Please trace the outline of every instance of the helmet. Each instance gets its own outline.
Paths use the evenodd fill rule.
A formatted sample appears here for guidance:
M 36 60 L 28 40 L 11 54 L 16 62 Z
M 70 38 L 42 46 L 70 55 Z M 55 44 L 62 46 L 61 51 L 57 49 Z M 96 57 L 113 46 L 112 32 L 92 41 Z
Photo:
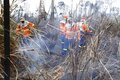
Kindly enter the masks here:
M 20 21 L 25 21 L 25 18 L 21 17 Z
M 83 17 L 81 19 L 82 22 L 86 21 L 86 19 L 87 18 Z
M 68 16 L 66 15 L 62 16 L 67 19 L 68 19 Z
M 60 21 L 61 25 L 62 23 L 65 24 L 65 21 L 64 20 Z

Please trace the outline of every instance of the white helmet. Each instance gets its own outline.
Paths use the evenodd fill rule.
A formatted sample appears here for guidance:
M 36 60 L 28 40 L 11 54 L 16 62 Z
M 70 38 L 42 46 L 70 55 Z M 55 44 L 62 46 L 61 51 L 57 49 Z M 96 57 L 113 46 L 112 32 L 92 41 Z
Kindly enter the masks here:
M 25 21 L 25 18 L 21 17 L 20 21 Z
M 65 21 L 64 20 L 60 21 L 61 25 L 62 23 L 65 24 Z

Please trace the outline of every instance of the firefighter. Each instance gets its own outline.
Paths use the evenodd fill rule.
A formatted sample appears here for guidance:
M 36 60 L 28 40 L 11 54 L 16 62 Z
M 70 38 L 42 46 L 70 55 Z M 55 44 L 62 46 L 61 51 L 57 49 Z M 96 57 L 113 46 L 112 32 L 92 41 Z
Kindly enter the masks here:
M 77 40 L 78 42 L 79 36 L 79 29 L 74 21 L 72 23 L 71 31 L 70 29 L 71 34 L 69 35 L 71 35 L 71 39 L 69 39 L 70 41 L 70 46 L 71 48 L 75 48 L 75 44 Z
M 68 49 L 71 48 L 73 48 L 74 44 L 74 33 L 72 25 L 70 20 L 68 20 L 66 26 L 65 40 L 64 43 L 63 55 L 66 55 L 68 53 Z
M 78 21 L 77 23 L 75 23 L 73 27 L 75 29 L 73 29 L 75 33 L 74 35 L 74 39 L 77 44 L 79 40 L 80 42 L 80 30 L 78 25 Z
M 60 28 L 59 26 L 60 32 L 60 39 L 62 47 L 62 51 L 64 47 L 65 34 L 66 30 L 65 24 L 66 25 L 65 21 L 63 20 L 61 21 L 60 22 L 60 26 L 59 24 Z
M 22 17 L 20 20 L 20 22 L 17 26 L 16 29 L 16 33 L 18 36 L 22 36 L 23 42 L 25 44 L 29 44 L 30 40 L 29 42 L 29 37 L 33 36 L 32 35 L 32 32 L 34 28 L 34 24 L 26 20 Z
M 86 36 L 85 38 L 86 34 L 90 34 L 88 33 L 92 32 L 89 28 L 88 24 L 86 23 L 86 19 L 84 18 L 82 18 L 80 24 L 79 22 L 80 34 L 80 38 L 79 47 L 85 47 L 86 43 Z
M 65 39 L 66 29 L 66 25 L 68 20 L 68 16 L 66 14 L 65 16 L 64 14 L 63 19 L 64 20 L 60 21 L 60 36 L 62 48 L 61 53 L 62 57 L 65 53 L 66 55 L 66 50 L 64 50 L 65 44 Z

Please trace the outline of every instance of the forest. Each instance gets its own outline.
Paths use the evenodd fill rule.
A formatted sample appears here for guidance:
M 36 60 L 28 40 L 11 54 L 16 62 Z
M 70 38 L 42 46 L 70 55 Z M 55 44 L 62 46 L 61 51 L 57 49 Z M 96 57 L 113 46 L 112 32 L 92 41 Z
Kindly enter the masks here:
M 29 7 L 25 5 L 31 0 L 10 0 L 10 56 L 10 71 L 11 75 L 10 76 L 10 80 L 120 80 L 120 7 L 113 6 L 114 0 L 94 0 L 94 4 L 91 0 L 68 0 L 37 0 L 39 5 L 38 5 L 37 9 L 33 12 L 26 11 Z M 67 48 L 67 52 L 63 55 L 61 47 L 62 44 L 60 38 L 61 38 L 61 34 L 59 33 L 63 32 L 59 29 L 61 23 L 64 19 L 67 14 L 69 20 L 71 25 L 77 25 L 77 22 L 80 22 L 83 17 L 85 17 L 85 23 L 88 23 L 92 31 L 92 36 L 88 35 L 85 35 L 86 42 L 85 47 L 80 47 L 78 46 L 81 39 L 81 35 L 79 40 L 74 40 L 73 43 L 74 47 L 71 47 L 71 45 Z M 4 72 L 3 68 L 4 52 L 4 18 L 3 14 L 4 10 L 3 0 L 0 0 L 0 80 L 4 80 L 4 75 L 3 77 Z M 32 35 L 26 39 L 30 40 L 26 42 L 28 43 L 25 43 L 23 36 L 17 34 L 16 29 L 19 24 L 21 20 L 25 20 L 34 24 L 32 31 Z M 47 3 L 51 6 L 45 5 L 45 1 L 49 1 L 51 3 Z M 77 31 L 75 31 L 74 32 L 74 36 L 76 35 Z M 65 2 L 70 2 L 70 4 L 69 4 Z M 81 31 L 79 30 L 78 30 L 79 33 Z M 64 46 L 65 44 L 65 40 L 64 42 Z M 64 34 L 67 34 L 67 30 L 66 33 Z M 46 8 L 49 7 L 48 9 Z

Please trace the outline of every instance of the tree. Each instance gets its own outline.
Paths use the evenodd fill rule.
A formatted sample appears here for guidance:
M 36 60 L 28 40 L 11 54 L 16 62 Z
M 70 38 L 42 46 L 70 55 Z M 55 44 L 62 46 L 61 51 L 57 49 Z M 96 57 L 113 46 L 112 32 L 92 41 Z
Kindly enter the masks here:
M 40 0 L 38 12 L 38 25 L 42 19 L 46 20 L 46 18 L 47 14 L 45 10 L 44 1 L 42 0 Z
M 51 11 L 50 20 L 54 21 L 54 0 L 52 0 L 51 3 Z
M 10 17 L 14 17 L 16 14 L 15 14 L 18 11 L 18 12 L 22 10 L 18 10 L 17 8 L 21 9 L 22 7 L 19 5 L 27 0 L 12 0 L 11 4 L 10 4 Z M 20 1 L 20 2 L 19 1 Z M 18 2 L 19 2 L 19 3 Z
M 113 14 L 114 14 L 118 15 L 120 10 L 118 7 L 114 7 L 110 9 L 110 13 Z
M 58 2 L 58 6 L 56 6 L 60 8 L 58 9 L 64 9 L 65 7 L 65 3 L 63 1 L 59 1 L 61 2 Z

